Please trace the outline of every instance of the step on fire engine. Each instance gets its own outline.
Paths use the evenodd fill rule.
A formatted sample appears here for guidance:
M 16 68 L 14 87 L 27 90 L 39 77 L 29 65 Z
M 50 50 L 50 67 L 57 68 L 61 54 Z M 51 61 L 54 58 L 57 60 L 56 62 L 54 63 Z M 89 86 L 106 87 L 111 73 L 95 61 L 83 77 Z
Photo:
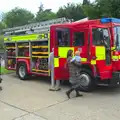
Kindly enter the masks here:
M 64 67 L 66 62 L 67 53 L 70 49 L 74 51 L 81 50 L 81 60 L 82 64 L 79 78 L 82 86 L 87 91 L 93 89 L 95 85 L 99 84 L 114 85 L 118 85 L 120 80 L 120 51 L 119 53 L 120 47 L 120 20 L 112 18 L 107 18 L 96 20 L 86 20 L 74 22 L 70 20 L 63 18 L 58 18 L 60 19 L 51 20 L 43 22 L 26 25 L 23 26 L 6 29 L 3 31 L 5 34 L 4 42 L 5 44 L 6 68 L 9 70 L 15 70 L 20 79 L 24 80 L 29 76 L 34 74 L 44 76 L 50 76 L 50 72 L 48 68 L 48 58 L 49 54 L 54 47 L 54 73 L 55 71 L 54 78 L 56 80 L 68 80 L 69 75 L 68 70 Z

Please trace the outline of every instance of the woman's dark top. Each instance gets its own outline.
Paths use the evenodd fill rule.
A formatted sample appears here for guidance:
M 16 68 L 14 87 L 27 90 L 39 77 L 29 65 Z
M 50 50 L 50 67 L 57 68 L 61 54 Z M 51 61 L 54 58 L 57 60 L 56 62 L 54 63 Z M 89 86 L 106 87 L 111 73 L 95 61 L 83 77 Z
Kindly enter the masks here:
M 80 73 L 80 69 L 81 63 L 76 61 L 71 62 L 72 58 L 73 57 L 68 57 L 67 60 L 69 71 L 69 81 L 71 84 L 75 84 L 79 82 L 78 76 Z

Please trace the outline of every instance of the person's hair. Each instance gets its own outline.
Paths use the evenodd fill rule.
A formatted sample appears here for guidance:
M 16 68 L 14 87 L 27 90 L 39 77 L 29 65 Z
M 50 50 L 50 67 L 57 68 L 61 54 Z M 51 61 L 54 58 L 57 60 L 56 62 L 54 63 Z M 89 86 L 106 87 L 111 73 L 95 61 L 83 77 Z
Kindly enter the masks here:
M 76 51 L 75 54 L 76 56 L 80 56 L 80 51 Z
M 68 50 L 67 54 L 67 58 L 70 57 L 72 57 L 73 50 Z

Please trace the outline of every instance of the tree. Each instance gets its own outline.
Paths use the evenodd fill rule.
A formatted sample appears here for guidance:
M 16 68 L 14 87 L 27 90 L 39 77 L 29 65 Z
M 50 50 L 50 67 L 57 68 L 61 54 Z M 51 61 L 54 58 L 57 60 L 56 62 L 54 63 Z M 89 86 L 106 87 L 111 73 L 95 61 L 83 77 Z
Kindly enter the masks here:
M 39 9 L 39 10 L 36 16 L 36 21 L 39 22 L 48 20 L 55 19 L 56 18 L 56 14 L 55 13 L 50 10 L 52 9 L 45 9 L 44 11 L 44 7 L 42 3 L 41 2 Z
M 86 17 L 83 11 L 82 6 L 83 5 L 79 4 L 68 3 L 67 6 L 60 7 L 57 13 L 57 16 L 60 17 L 65 17 L 70 19 L 79 20 Z
M 38 13 L 41 12 L 43 12 L 44 8 L 44 6 L 41 2 L 40 5 Z
M 90 3 L 90 1 L 88 0 L 83 0 L 83 5 L 89 5 Z
M 3 22 L 4 13 L 0 13 L 0 31 L 1 33 L 2 29 L 5 29 L 7 27 L 4 21 Z
M 2 21 L 0 23 L 0 32 L 1 30 L 6 28 L 6 24 Z
M 3 20 L 7 26 L 8 27 L 12 27 L 24 25 L 29 23 L 33 22 L 34 18 L 34 15 L 29 11 L 25 9 L 19 8 L 18 9 L 17 7 L 13 9 L 7 13 L 5 15 L 3 19 Z
M 120 18 L 120 6 L 119 8 L 120 4 L 120 0 L 96 0 L 95 2 L 91 3 L 88 5 L 83 5 L 82 7 L 85 14 L 86 15 L 90 18 L 92 19 L 96 18 L 109 17 L 113 17 Z
M 85 15 L 88 16 L 89 19 L 93 19 L 100 18 L 101 12 L 99 9 L 99 8 L 96 4 L 92 3 L 88 4 L 90 5 L 82 5 L 82 9 L 83 9 Z
M 98 4 L 101 12 L 101 16 L 115 17 L 119 18 L 120 16 L 120 6 L 119 8 L 120 4 L 120 0 L 96 0 L 97 4 L 97 6 Z

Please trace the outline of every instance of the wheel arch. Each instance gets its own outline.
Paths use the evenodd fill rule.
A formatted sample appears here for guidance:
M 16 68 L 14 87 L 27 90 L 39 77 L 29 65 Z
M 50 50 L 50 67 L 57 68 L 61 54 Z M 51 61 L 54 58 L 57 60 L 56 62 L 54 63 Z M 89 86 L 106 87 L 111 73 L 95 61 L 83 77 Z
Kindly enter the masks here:
M 18 59 L 17 62 L 16 70 L 17 70 L 20 64 L 25 64 L 27 68 L 27 72 L 30 73 L 30 61 L 25 59 Z
M 89 70 L 91 72 L 91 76 L 94 77 L 96 76 L 96 67 L 92 65 L 88 64 L 82 64 L 81 69 L 81 70 L 84 69 Z

